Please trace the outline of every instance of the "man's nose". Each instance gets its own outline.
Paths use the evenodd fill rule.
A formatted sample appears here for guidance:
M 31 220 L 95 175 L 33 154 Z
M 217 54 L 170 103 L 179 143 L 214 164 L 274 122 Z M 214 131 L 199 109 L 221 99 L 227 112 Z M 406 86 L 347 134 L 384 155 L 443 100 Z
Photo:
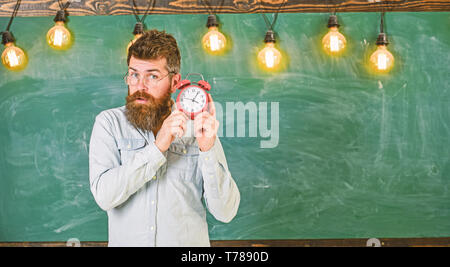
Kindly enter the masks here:
M 145 85 L 144 80 L 145 79 L 139 79 L 137 86 L 137 88 L 140 92 L 141 90 L 148 93 L 148 87 Z

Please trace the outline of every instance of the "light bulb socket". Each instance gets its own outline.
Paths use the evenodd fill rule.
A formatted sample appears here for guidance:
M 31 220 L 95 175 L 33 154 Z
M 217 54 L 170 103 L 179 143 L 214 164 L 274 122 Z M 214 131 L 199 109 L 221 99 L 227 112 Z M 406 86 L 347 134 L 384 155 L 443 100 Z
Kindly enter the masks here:
M 209 15 L 208 18 L 206 26 L 207 28 L 214 27 L 218 27 L 219 25 L 216 15 Z
M 330 15 L 328 22 L 328 23 L 327 27 L 329 28 L 334 27 L 338 27 L 340 26 L 338 22 L 337 16 L 335 15 Z
M 5 45 L 8 43 L 15 42 L 15 38 L 13 37 L 12 33 L 8 31 L 4 31 L 3 33 L 2 31 L 2 44 Z
M 137 22 L 135 25 L 133 33 L 135 35 L 139 34 L 143 34 L 144 32 L 144 24 L 141 22 Z
M 266 43 L 274 43 L 276 42 L 275 35 L 275 34 L 272 30 L 268 30 L 266 33 L 264 41 Z
M 388 45 L 389 43 L 387 39 L 387 35 L 384 33 L 380 33 L 378 36 L 376 43 L 376 45 Z
M 55 22 L 66 22 L 67 18 L 66 20 L 66 15 L 65 10 L 59 10 L 56 15 L 54 19 Z

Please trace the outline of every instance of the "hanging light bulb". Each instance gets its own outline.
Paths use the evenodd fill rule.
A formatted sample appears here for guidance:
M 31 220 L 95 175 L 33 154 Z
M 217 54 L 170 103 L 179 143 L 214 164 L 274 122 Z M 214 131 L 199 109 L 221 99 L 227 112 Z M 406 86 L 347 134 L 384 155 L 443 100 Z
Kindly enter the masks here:
M 389 72 L 392 68 L 394 64 L 394 58 L 392 54 L 388 51 L 387 46 L 388 44 L 386 36 L 384 33 L 380 33 L 376 43 L 377 45 L 377 49 L 370 57 L 370 62 L 371 68 L 377 72 L 384 73 L 385 73 Z
M 337 55 L 341 54 L 344 50 L 346 46 L 346 40 L 344 36 L 338 30 L 339 25 L 337 20 L 337 16 L 335 15 L 330 15 L 328 23 L 329 32 L 323 37 L 322 42 L 323 47 L 326 53 L 330 55 Z
M 272 30 L 268 30 L 264 41 L 266 44 L 264 48 L 258 53 L 258 58 L 257 56 L 258 61 L 263 68 L 270 71 L 275 70 L 276 70 L 279 65 L 280 65 L 282 56 L 279 50 L 275 48 L 275 40 L 274 33 Z
M 217 21 L 217 17 L 214 15 L 209 15 L 208 20 L 206 25 L 209 29 L 207 33 L 203 36 L 202 41 L 203 48 L 208 52 L 212 54 L 218 54 L 224 51 L 226 46 L 226 38 L 218 29 L 219 25 Z
M 136 41 L 138 39 L 143 35 L 144 31 L 144 24 L 141 22 L 137 22 L 135 25 L 134 32 L 133 30 L 134 38 L 134 39 L 129 42 L 127 46 L 127 53 L 128 55 L 128 51 L 131 45 L 133 45 Z
M 46 37 L 48 45 L 53 48 L 59 50 L 64 50 L 69 49 L 72 43 L 71 33 L 69 31 L 65 26 L 65 22 L 66 20 L 65 15 L 65 11 L 60 9 L 54 19 L 55 23 L 55 24 L 47 33 Z
M 14 38 L 9 31 L 2 32 L 2 44 L 5 44 L 5 49 L 1 55 L 2 63 L 6 68 L 10 70 L 17 71 L 21 70 L 25 68 L 27 64 L 27 58 L 23 50 L 19 48 L 14 45 Z
M 220 32 L 218 31 L 217 27 L 209 27 L 209 29 L 208 33 L 203 36 L 202 42 L 204 49 L 212 53 L 217 53 L 223 51 L 226 45 L 226 39 L 224 35 Z
M 394 57 L 387 49 L 388 42 L 387 37 L 388 36 L 384 33 L 383 24 L 384 11 L 381 16 L 380 32 L 376 41 L 377 49 L 370 57 L 369 62 L 371 69 L 378 73 L 387 73 L 393 68 L 394 64 Z

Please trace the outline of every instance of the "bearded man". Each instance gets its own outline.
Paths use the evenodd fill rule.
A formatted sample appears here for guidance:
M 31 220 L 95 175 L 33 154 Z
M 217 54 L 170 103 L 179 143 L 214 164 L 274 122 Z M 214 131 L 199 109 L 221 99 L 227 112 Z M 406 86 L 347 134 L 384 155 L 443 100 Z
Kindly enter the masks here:
M 206 216 L 206 208 L 218 220 L 229 223 L 236 215 L 240 201 L 240 193 L 229 171 L 223 149 L 217 136 L 218 122 L 215 117 L 215 109 L 211 96 L 209 109 L 196 116 L 193 123 L 194 136 L 188 136 L 186 132 L 190 120 L 186 114 L 174 108 L 171 94 L 175 92 L 177 83 L 181 80 L 180 69 L 181 56 L 175 38 L 164 31 L 151 30 L 146 32 L 128 49 L 128 71 L 124 79 L 129 88 L 125 106 L 103 111 L 96 117 L 90 141 L 89 158 L 90 188 L 96 202 L 108 214 L 108 246 L 210 246 Z

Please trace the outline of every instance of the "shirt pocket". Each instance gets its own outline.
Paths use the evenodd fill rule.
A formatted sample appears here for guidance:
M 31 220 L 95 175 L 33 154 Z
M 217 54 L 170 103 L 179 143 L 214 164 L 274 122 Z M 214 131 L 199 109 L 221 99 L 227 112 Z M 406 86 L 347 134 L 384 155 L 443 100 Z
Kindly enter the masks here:
M 184 181 L 198 183 L 198 170 L 197 166 L 199 153 L 198 152 L 198 148 L 193 147 L 189 147 L 179 146 L 173 144 L 168 148 L 167 159 L 167 175 L 168 179 L 180 179 Z
M 134 157 L 137 152 L 144 148 L 146 143 L 144 139 L 119 139 L 118 142 L 118 148 L 120 153 L 121 161 L 122 164 L 125 164 L 131 161 Z

